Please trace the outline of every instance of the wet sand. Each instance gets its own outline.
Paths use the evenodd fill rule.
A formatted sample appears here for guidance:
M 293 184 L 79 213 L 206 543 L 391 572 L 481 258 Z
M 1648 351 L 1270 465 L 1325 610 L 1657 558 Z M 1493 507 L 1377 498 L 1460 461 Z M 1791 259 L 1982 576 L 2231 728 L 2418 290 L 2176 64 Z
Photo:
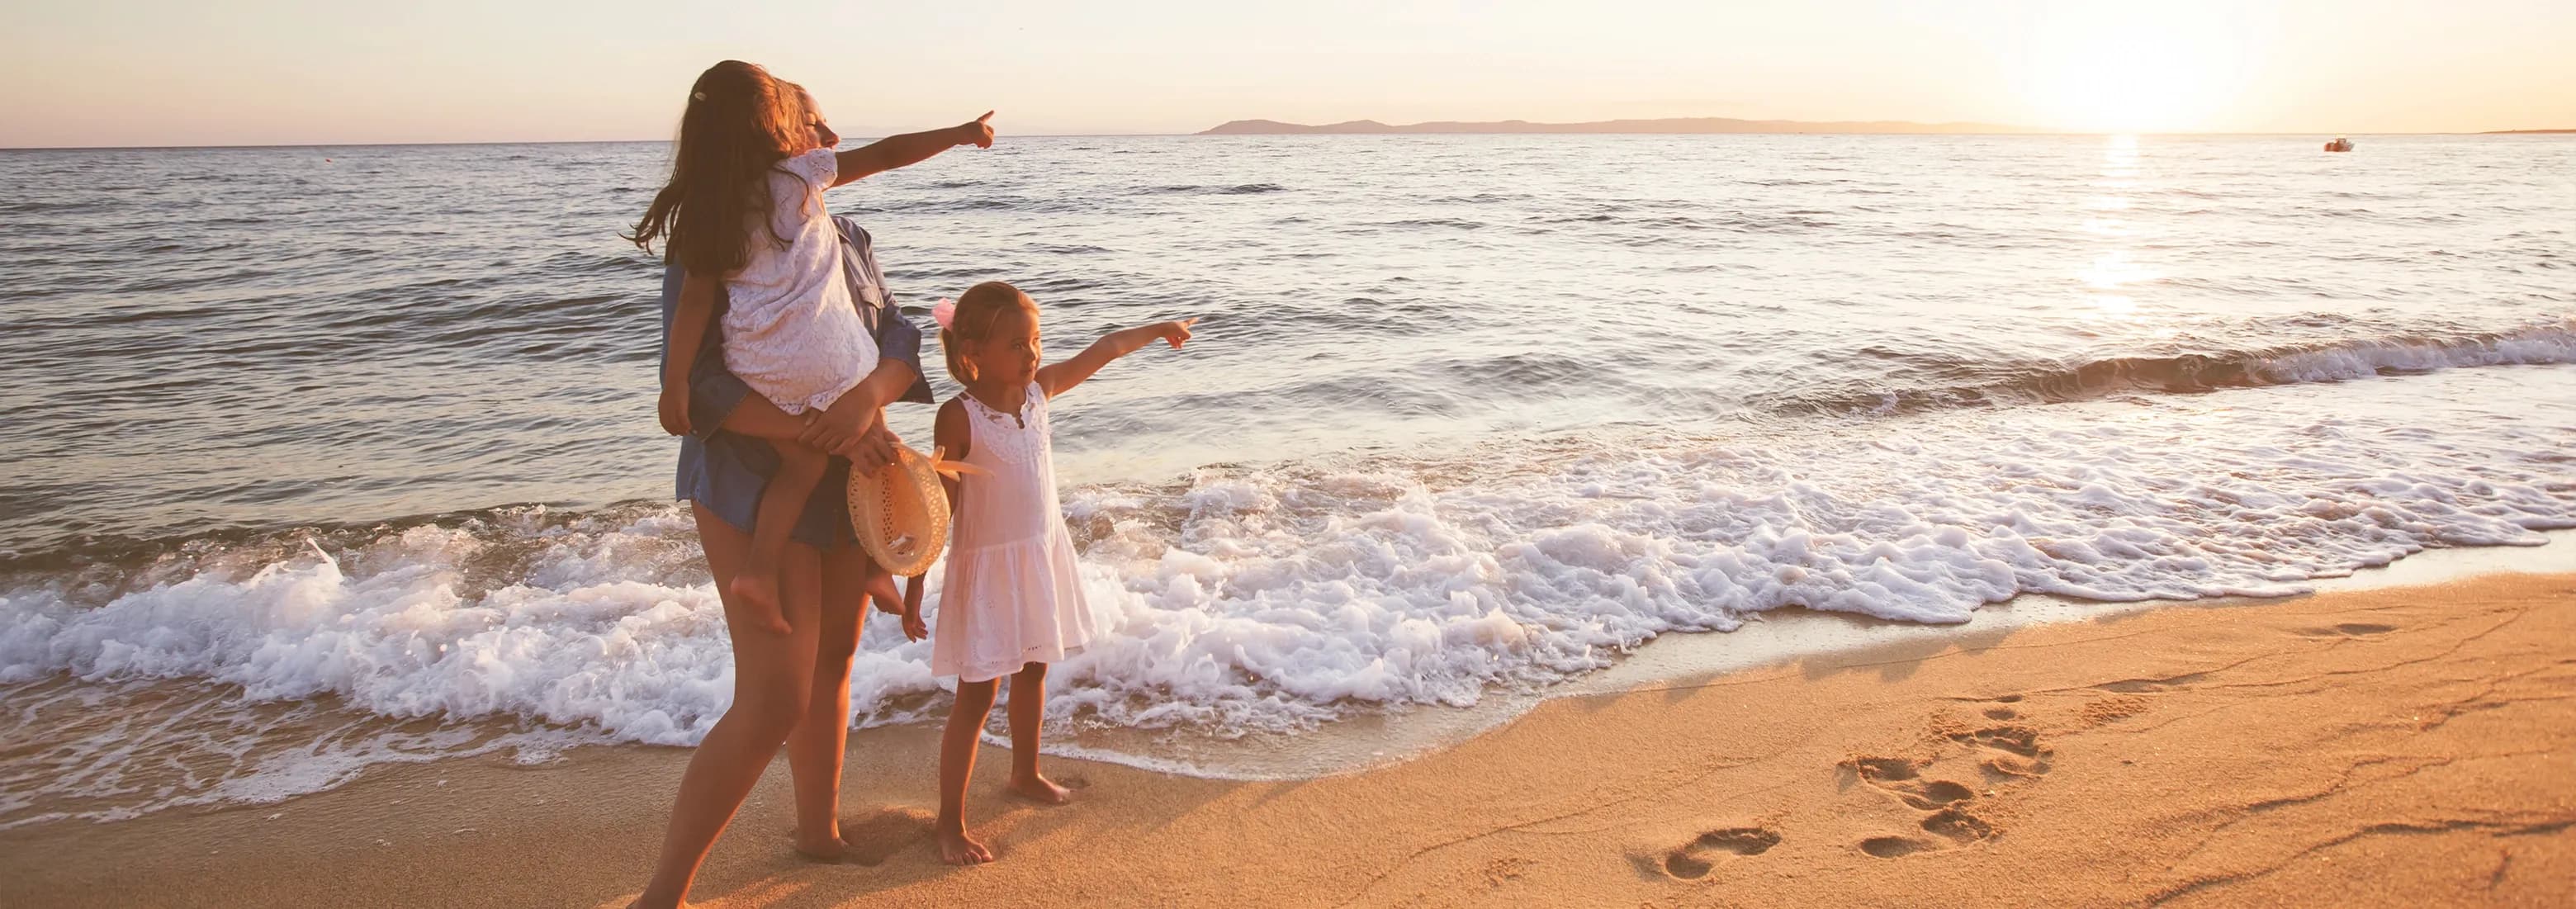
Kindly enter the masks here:
M 933 797 L 933 730 L 906 727 L 854 735 L 845 797 L 848 836 L 868 848 L 850 865 L 811 864 L 789 850 L 785 762 L 777 763 L 702 873 L 695 899 L 708 906 L 971 905 L 2059 905 L 2565 905 L 2576 900 L 2576 574 L 2485 576 L 2432 586 L 2341 592 L 2252 605 L 2182 606 L 1905 642 L 1767 667 L 1553 700 L 1488 733 L 1413 761 L 1344 776 L 1293 782 L 1227 782 L 1062 759 L 1052 767 L 1083 790 L 1076 805 L 1044 809 L 999 798 L 1007 751 L 988 747 L 971 810 L 1001 861 L 963 871 L 940 865 L 923 832 Z M 271 805 L 0 831 L 0 903 L 15 905 L 619 905 L 642 885 L 685 751 L 594 747 L 541 767 L 478 758 L 386 769 L 339 789 Z

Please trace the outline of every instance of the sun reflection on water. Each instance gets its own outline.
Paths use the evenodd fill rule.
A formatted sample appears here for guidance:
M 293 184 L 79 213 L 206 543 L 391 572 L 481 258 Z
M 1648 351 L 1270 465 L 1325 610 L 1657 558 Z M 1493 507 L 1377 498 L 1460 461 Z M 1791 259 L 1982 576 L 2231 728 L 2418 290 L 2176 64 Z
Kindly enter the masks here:
M 2074 273 L 2083 284 L 2077 293 L 2082 303 L 2090 308 L 2085 317 L 2092 321 L 2135 323 L 2141 321 L 2137 299 L 2128 291 L 2131 286 L 2161 278 L 2162 274 L 2136 261 L 2125 244 L 2137 233 L 2128 219 L 2116 213 L 2129 211 L 2140 183 L 2141 161 L 2138 139 L 2133 135 L 2114 135 L 2106 138 L 2098 177 L 2090 186 L 2103 192 L 2086 197 L 2082 206 L 2092 214 L 2080 221 L 2079 230 L 2103 241 L 2088 266 Z M 2159 337 L 2172 334 L 2170 327 L 2156 330 Z

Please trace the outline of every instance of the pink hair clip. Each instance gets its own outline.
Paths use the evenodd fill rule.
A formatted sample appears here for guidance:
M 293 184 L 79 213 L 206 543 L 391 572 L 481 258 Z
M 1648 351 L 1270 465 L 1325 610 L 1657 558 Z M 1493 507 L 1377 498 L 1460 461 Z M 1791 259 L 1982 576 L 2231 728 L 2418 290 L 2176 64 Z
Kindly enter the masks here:
M 931 309 L 931 315 L 936 324 L 943 329 L 951 328 L 955 317 L 956 305 L 953 299 L 947 298 L 940 298 Z

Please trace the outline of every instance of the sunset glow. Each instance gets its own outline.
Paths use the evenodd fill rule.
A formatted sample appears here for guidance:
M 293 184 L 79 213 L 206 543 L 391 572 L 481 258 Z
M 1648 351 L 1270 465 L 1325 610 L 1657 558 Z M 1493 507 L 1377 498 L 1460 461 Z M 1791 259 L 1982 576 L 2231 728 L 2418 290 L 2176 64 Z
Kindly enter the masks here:
M 2175 132 L 2205 130 L 2242 89 L 2259 51 L 2253 39 L 2263 24 L 2213 10 L 2196 16 L 2167 7 L 2082 6 L 2069 4 L 2039 19 L 2016 77 L 2016 89 L 2033 111 L 2031 123 L 2083 132 Z
M 2576 4 L 2555 0 L 2357 3 L 2334 0 L 1989 0 L 1931 3 L 1867 0 L 1761 5 L 1644 0 L 1598 5 L 1535 1 L 1327 0 L 1292 6 L 1146 2 L 1089 6 L 1001 0 L 967 15 L 943 7 L 778 0 L 757 14 L 712 16 L 680 0 L 639 0 L 621 5 L 464 2 L 400 9 L 255 0 L 221 4 L 33 2 L 0 7 L 0 31 L 19 38 L 16 54 L 0 61 L 0 147 L 667 139 L 684 75 L 726 56 L 760 62 L 812 88 L 853 136 L 939 123 L 993 108 L 1006 135 L 1190 133 L 1242 118 L 1304 123 L 1528 120 L 1553 123 L 1662 118 L 1959 123 L 2058 132 L 2409 133 L 2576 127 Z

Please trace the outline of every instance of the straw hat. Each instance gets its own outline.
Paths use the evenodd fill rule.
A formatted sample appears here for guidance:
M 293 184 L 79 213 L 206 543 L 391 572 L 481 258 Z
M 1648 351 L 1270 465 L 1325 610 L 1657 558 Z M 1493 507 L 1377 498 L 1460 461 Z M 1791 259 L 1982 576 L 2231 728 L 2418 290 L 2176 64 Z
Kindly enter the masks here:
M 854 532 L 870 557 L 888 572 L 900 576 L 922 575 L 940 555 L 949 534 L 950 507 L 940 479 L 941 467 L 953 471 L 964 465 L 940 461 L 944 450 L 927 457 L 901 444 L 894 445 L 895 459 L 869 476 L 852 472 L 847 492 Z

